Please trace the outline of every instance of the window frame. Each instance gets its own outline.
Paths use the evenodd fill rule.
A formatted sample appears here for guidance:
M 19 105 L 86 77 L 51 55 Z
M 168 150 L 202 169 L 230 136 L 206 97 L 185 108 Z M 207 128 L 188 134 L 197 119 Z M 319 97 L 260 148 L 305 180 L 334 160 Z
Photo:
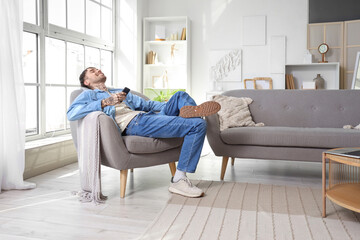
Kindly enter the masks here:
M 65 129 L 46 132 L 46 86 L 65 87 L 65 106 L 67 106 L 68 87 L 80 87 L 80 84 L 76 85 L 67 83 L 67 48 L 68 42 L 82 45 L 84 49 L 84 65 L 85 63 L 85 46 L 91 47 L 99 49 L 100 55 L 99 63 L 101 67 L 101 50 L 110 51 L 112 54 L 111 65 L 112 72 L 107 74 L 111 75 L 111 82 L 106 83 L 110 87 L 114 86 L 115 71 L 114 67 L 116 60 L 116 16 L 117 15 L 116 0 L 112 0 L 112 18 L 113 22 L 112 27 L 112 42 L 106 41 L 102 39 L 86 34 L 86 4 L 87 0 L 84 0 L 84 29 L 85 33 L 78 32 L 67 28 L 68 26 L 67 9 L 67 2 L 72 0 L 64 0 L 66 5 L 66 28 L 55 25 L 48 22 L 48 11 L 44 11 L 48 8 L 48 0 L 36 0 L 36 6 L 37 10 L 36 19 L 36 24 L 34 24 L 23 22 L 23 32 L 26 32 L 36 34 L 37 44 L 37 83 L 24 83 L 25 86 L 37 86 L 37 134 L 26 136 L 26 141 L 29 141 L 61 135 L 70 133 L 68 121 L 65 119 Z M 45 70 L 46 58 L 45 40 L 47 37 L 57 39 L 65 42 L 65 84 L 52 84 L 46 83 L 46 74 Z M 102 6 L 109 8 L 105 5 L 102 5 L 101 1 L 88 0 L 96 3 L 100 5 L 100 20 L 101 18 Z M 100 32 L 101 30 L 101 23 L 100 25 Z

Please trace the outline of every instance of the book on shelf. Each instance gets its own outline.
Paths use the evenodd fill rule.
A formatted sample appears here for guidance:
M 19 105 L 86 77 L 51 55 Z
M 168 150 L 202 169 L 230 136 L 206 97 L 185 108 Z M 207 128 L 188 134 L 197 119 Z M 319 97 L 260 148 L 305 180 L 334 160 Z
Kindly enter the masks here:
M 157 53 L 153 51 L 149 51 L 149 53 L 147 55 L 147 59 L 146 63 L 149 64 L 155 64 L 156 54 Z
M 285 81 L 286 79 L 285 84 L 285 89 L 290 89 L 289 78 L 287 73 L 285 76 Z
M 294 75 L 290 74 L 290 79 L 291 89 L 295 89 L 295 85 L 293 76 Z
M 291 89 L 290 81 L 289 76 L 289 74 L 286 74 L 285 76 L 286 84 L 285 88 L 287 89 Z
M 286 89 L 295 89 L 295 86 L 293 76 L 292 74 L 287 74 L 285 75 L 286 79 Z
M 184 28 L 183 27 L 181 36 L 180 40 L 186 40 L 186 28 Z

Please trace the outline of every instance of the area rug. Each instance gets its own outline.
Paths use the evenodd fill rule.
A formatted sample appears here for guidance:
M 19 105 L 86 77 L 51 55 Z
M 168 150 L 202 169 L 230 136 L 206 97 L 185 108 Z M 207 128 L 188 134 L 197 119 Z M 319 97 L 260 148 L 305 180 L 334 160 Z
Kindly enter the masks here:
M 360 239 L 360 214 L 341 207 L 327 200 L 327 218 L 321 218 L 322 205 L 321 200 L 321 189 L 316 189 L 303 187 L 270 185 L 243 183 L 206 181 L 202 181 L 194 183 L 205 191 L 205 196 L 201 198 L 187 198 L 173 194 L 159 215 L 139 239 L 186 239 L 222 239 L 226 240 L 237 239 L 342 239 Z

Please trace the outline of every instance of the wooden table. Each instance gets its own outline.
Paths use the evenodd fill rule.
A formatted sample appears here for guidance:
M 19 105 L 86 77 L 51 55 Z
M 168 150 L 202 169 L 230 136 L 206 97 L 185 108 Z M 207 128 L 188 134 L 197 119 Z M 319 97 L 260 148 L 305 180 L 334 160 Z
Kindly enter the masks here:
M 338 148 L 323 152 L 322 159 L 322 194 L 323 208 L 322 217 L 326 217 L 326 197 L 336 204 L 353 211 L 360 212 L 360 159 L 348 156 L 343 156 L 337 155 L 330 151 L 348 150 L 353 151 L 360 150 L 360 148 Z M 329 165 L 328 188 L 326 182 L 326 160 L 329 160 Z

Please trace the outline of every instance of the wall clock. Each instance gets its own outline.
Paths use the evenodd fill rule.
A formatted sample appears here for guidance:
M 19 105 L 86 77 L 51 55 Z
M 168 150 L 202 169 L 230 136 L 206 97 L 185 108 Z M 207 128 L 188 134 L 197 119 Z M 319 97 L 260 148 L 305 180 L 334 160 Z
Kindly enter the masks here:
M 325 61 L 325 55 L 328 51 L 329 50 L 329 46 L 325 43 L 323 43 L 319 45 L 318 50 L 321 55 L 322 53 L 322 61 L 319 61 L 319 63 L 326 63 L 329 61 Z

